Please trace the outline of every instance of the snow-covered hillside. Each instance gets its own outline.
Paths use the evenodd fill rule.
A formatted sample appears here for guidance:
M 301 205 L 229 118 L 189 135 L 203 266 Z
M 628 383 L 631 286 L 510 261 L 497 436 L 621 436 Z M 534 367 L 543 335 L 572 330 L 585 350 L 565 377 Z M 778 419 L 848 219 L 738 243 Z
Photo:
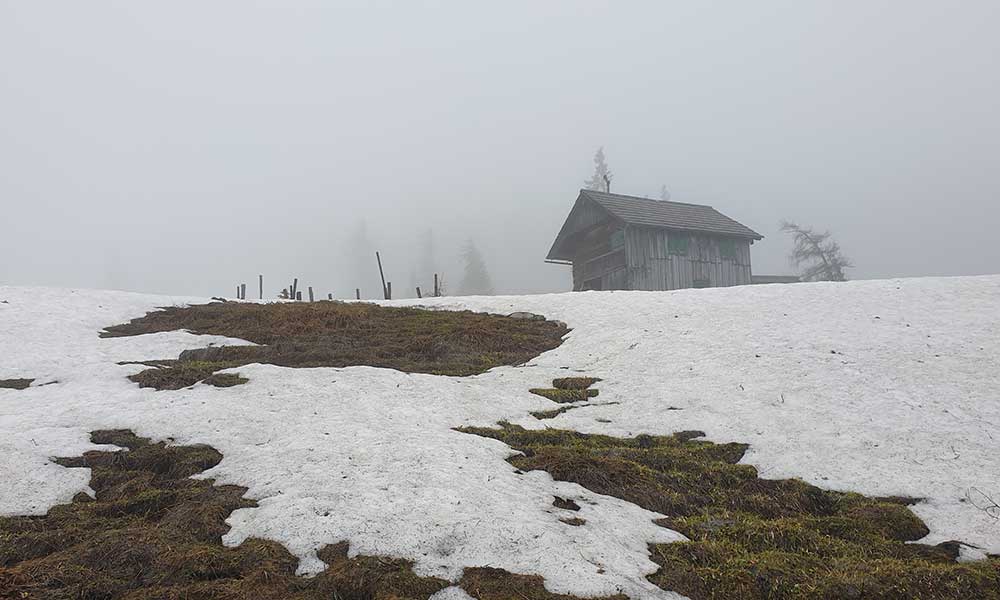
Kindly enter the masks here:
M 555 427 L 617 436 L 702 429 L 710 440 L 750 443 L 745 459 L 769 478 L 798 477 L 824 488 L 925 498 L 912 509 L 930 526 L 929 544 L 955 538 L 1000 553 L 1000 520 L 984 506 L 986 497 L 1000 497 L 1000 276 L 764 286 L 667 292 L 593 292 L 536 296 L 447 298 L 389 303 L 496 312 L 531 311 L 566 322 L 573 329 L 562 346 L 523 366 L 498 368 L 475 378 L 439 377 L 366 367 L 289 369 L 260 364 L 238 368 L 250 383 L 223 389 L 202 385 L 176 391 L 141 389 L 124 378 L 143 367 L 115 363 L 175 356 L 184 349 L 235 341 L 176 332 L 99 340 L 97 331 L 162 306 L 206 300 L 96 291 L 0 287 L 0 378 L 35 378 L 32 388 L 0 393 L 0 515 L 41 514 L 87 487 L 88 473 L 49 463 L 49 456 L 73 456 L 94 447 L 87 436 L 94 429 L 128 428 L 145 437 L 214 445 L 225 457 L 207 476 L 246 487 L 261 507 L 235 511 L 226 543 L 236 544 L 253 535 L 278 540 L 300 557 L 303 574 L 323 569 L 314 550 L 340 540 L 350 540 L 352 553 L 399 556 L 414 560 L 418 573 L 457 578 L 463 567 L 485 565 L 544 576 L 550 590 L 583 595 L 625 592 L 634 598 L 674 598 L 643 579 L 657 567 L 648 558 L 646 544 L 681 538 L 651 521 L 659 515 L 535 471 L 519 475 L 505 459 L 511 451 L 497 441 L 453 431 L 461 425 L 492 425 L 503 418 L 528 428 Z M 599 400 L 543 422 L 528 414 L 556 405 L 527 391 L 573 373 L 601 377 Z M 552 495 L 576 499 L 587 525 L 566 528 L 552 506 Z

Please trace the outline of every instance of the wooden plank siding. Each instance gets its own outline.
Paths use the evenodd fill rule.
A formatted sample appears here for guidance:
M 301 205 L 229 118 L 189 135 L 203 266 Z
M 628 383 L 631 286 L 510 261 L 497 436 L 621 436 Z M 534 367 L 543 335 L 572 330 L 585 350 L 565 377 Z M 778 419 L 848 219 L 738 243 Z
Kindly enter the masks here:
M 639 290 L 669 290 L 696 287 L 696 283 L 708 287 L 717 287 L 750 284 L 751 280 L 750 240 L 744 238 L 720 236 L 690 232 L 682 232 L 658 228 L 628 226 L 625 235 L 626 289 Z M 688 238 L 687 254 L 669 253 L 668 240 L 670 236 L 683 236 Z M 735 258 L 722 258 L 719 243 L 723 240 L 731 241 L 735 247 Z
M 620 224 L 612 220 L 605 220 L 579 233 L 574 241 L 575 252 L 572 262 L 574 290 L 593 289 L 607 290 L 612 289 L 625 289 L 625 258 L 624 247 L 612 248 L 611 239 L 613 234 L 623 228 Z

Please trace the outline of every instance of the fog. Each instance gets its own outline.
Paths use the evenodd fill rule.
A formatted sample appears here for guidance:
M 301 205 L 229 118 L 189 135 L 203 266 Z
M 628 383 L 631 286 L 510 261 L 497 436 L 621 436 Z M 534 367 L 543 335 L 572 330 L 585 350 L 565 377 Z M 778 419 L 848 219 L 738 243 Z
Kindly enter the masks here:
M 777 230 L 781 218 L 831 230 L 856 265 L 849 278 L 992 273 L 1000 271 L 1000 167 L 1000 78 L 998 74 L 1000 2 L 960 2 L 428 2 L 366 3 L 200 2 L 0 2 L 0 284 L 98 287 L 179 294 L 232 295 L 241 281 L 255 298 L 258 273 L 270 298 L 295 276 L 321 294 L 377 296 L 376 248 L 399 296 L 412 295 L 412 284 L 430 285 L 421 247 L 429 229 L 433 232 L 435 265 L 453 290 L 461 278 L 460 247 L 475 239 L 500 294 L 569 290 L 569 269 L 543 260 L 603 145 L 613 174 L 612 191 L 656 198 L 665 184 L 673 200 L 711 205 L 766 236 L 752 247 L 754 273 L 788 274 L 789 238 Z M 370 272 L 358 273 L 357 261 L 370 259 Z M 363 222 L 371 247 L 357 242 Z

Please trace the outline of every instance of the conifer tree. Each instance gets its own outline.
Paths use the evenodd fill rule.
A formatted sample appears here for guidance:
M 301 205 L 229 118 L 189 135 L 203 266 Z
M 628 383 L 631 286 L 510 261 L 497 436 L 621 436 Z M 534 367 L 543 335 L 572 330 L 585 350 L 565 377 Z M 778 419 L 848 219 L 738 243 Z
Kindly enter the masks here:
M 605 155 L 602 146 L 596 152 L 594 158 L 595 171 L 591 178 L 585 181 L 585 188 L 592 190 L 610 192 L 610 182 L 612 175 L 607 164 Z
M 494 295 L 493 285 L 484 260 L 480 252 L 471 239 L 466 244 L 461 255 L 464 261 L 464 269 L 463 276 L 460 286 L 460 294 L 465 295 Z

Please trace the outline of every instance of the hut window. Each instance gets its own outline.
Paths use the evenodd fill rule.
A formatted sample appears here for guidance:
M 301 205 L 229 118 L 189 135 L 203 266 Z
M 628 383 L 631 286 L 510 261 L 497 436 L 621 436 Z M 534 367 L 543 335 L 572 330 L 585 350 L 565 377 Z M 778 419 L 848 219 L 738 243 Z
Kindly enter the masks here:
M 735 241 L 723 239 L 719 241 L 720 255 L 721 259 L 737 259 L 737 249 Z
M 613 250 L 624 246 L 624 230 L 617 230 L 612 233 L 610 239 L 610 246 Z
M 677 235 L 668 235 L 667 244 L 668 253 L 670 254 L 687 255 L 688 251 L 689 239 L 687 236 Z

